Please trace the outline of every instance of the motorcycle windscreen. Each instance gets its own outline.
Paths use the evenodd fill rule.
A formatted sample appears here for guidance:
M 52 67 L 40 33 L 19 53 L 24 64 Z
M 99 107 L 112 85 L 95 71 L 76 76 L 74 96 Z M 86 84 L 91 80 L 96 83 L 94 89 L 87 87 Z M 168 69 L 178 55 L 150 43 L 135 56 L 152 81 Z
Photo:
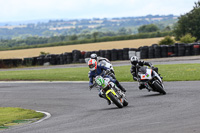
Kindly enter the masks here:
M 152 78 L 151 73 L 152 73 L 152 69 L 147 69 L 146 74 L 141 74 L 141 80 L 151 79 Z

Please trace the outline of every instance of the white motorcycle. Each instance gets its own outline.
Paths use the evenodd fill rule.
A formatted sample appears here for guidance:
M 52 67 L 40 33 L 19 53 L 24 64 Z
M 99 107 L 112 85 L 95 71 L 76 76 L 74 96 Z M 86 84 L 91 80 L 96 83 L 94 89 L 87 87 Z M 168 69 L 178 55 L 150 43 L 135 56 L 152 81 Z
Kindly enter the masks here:
M 151 68 L 146 67 L 148 66 L 142 66 L 144 67 L 140 67 L 136 70 L 138 70 L 137 74 L 138 80 L 139 83 L 144 85 L 146 89 L 150 91 L 159 92 L 161 94 L 165 95 L 166 93 L 164 89 L 164 85 L 162 80 L 158 74 Z

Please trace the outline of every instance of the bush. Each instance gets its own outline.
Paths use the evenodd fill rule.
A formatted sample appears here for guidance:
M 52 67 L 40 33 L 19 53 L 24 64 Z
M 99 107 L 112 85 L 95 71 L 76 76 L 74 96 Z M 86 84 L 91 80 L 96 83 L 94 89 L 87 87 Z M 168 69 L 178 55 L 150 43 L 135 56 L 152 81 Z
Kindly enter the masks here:
M 175 41 L 172 37 L 168 36 L 167 36 L 159 42 L 159 45 L 171 45 L 175 43 Z
M 185 34 L 187 35 L 181 37 L 180 40 L 181 43 L 191 43 L 195 42 L 196 38 L 197 37 L 192 37 L 192 35 L 188 33 L 189 34 Z

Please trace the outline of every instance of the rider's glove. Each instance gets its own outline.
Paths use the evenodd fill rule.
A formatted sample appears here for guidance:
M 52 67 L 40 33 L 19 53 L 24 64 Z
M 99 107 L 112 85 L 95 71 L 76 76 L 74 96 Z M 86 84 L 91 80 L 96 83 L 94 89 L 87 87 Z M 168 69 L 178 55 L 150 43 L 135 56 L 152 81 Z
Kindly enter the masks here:
M 110 74 L 111 73 L 109 69 L 107 69 L 105 73 L 108 74 Z

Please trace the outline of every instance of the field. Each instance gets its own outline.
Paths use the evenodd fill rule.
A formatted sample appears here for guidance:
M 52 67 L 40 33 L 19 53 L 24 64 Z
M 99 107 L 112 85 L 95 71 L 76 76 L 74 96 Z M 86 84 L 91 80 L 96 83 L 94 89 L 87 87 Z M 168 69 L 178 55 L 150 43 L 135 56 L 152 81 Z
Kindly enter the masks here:
M 22 58 L 31 57 L 35 57 L 40 55 L 40 52 L 47 52 L 51 54 L 59 54 L 67 52 L 71 52 L 72 50 L 91 51 L 106 50 L 113 49 L 132 48 L 137 48 L 141 46 L 151 46 L 151 45 L 159 42 L 163 37 L 159 38 L 141 39 L 130 40 L 122 41 L 117 41 L 105 42 L 97 43 L 83 44 L 77 45 L 59 46 L 55 47 L 37 48 L 30 49 L 18 50 L 0 51 L 0 59 L 5 59 Z

